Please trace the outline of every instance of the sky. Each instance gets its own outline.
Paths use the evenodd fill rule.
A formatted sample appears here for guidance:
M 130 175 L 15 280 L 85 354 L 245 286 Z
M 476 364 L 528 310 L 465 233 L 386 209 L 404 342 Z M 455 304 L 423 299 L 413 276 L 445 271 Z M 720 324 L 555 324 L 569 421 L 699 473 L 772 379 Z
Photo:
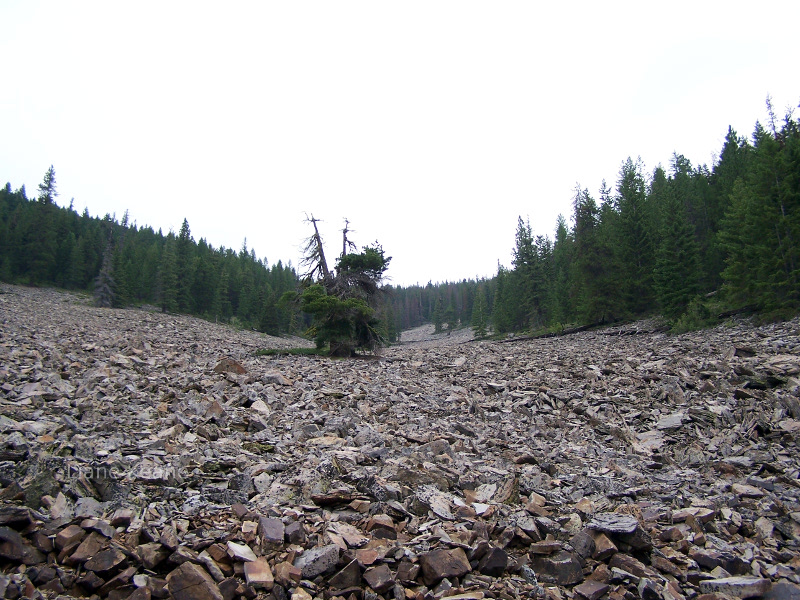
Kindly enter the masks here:
M 576 184 L 596 197 L 603 179 L 614 189 L 623 161 L 641 156 L 648 176 L 659 163 L 668 169 L 674 151 L 711 167 L 730 127 L 749 137 L 757 121 L 767 122 L 766 99 L 769 95 L 779 116 L 800 103 L 794 1 L 553 2 L 460 0 L 239 2 L 5 0 L 0 3 L 0 68 L 4 83 L 0 99 L 0 180 L 34 195 L 48 168 L 54 165 L 60 205 L 121 219 L 126 210 L 137 225 L 178 232 L 185 217 L 195 239 L 239 250 L 245 242 L 261 259 L 298 265 L 303 241 L 311 232 L 305 216 L 317 217 L 330 257 L 338 252 L 345 217 L 358 247 L 378 241 L 392 258 L 388 283 L 404 286 L 494 276 L 499 263 L 509 267 L 518 216 L 529 221 L 535 234 L 553 236 L 559 213 L 569 220 Z

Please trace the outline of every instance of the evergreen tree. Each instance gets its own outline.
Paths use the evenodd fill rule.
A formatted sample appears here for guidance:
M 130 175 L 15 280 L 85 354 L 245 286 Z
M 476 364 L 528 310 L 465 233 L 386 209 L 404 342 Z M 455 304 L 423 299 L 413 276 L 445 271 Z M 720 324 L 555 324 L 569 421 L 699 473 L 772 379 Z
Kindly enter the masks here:
M 488 314 L 485 291 L 483 286 L 478 286 L 472 313 L 472 327 L 476 338 L 483 338 L 487 336 Z
M 188 220 L 184 218 L 177 240 L 176 247 L 176 258 L 177 307 L 180 312 L 190 312 L 193 308 L 192 288 L 193 278 L 193 258 L 194 240 L 192 239 Z
M 38 185 L 39 195 L 38 200 L 45 204 L 53 204 L 57 195 L 54 167 L 51 164 L 45 175 L 42 183 Z
M 103 263 L 100 272 L 95 280 L 94 291 L 94 301 L 97 306 L 105 308 L 109 308 L 113 306 L 115 301 L 114 289 L 115 285 L 113 275 L 113 245 L 109 243 L 104 254 Z
M 498 272 L 496 276 L 496 288 L 492 314 L 493 330 L 498 333 L 506 333 L 512 331 L 514 326 L 513 317 L 513 305 L 514 301 L 513 292 L 510 283 L 511 276 L 510 272 L 500 265 L 498 265 Z
M 178 302 L 178 277 L 175 252 L 175 239 L 174 234 L 170 233 L 166 240 L 164 247 L 160 266 L 158 279 L 159 283 L 159 302 L 162 312 L 167 312 L 172 313 L 177 312 L 179 307 Z
M 677 194 L 677 190 L 669 190 L 666 196 L 667 201 L 663 208 L 661 242 L 657 250 L 654 274 L 655 289 L 663 314 L 669 318 L 676 318 L 685 311 L 690 301 L 698 294 L 700 277 L 699 247 L 695 239 L 695 232 L 686 215 L 685 206 Z
M 573 242 L 568 229 L 566 220 L 562 215 L 558 216 L 553 253 L 553 280 L 551 300 L 553 322 L 562 324 L 570 321 L 573 317 L 573 310 L 570 295 L 570 265 L 572 260 Z
M 445 318 L 444 310 L 442 301 L 441 296 L 437 296 L 435 305 L 432 316 L 434 325 L 434 333 L 441 333 L 443 329 Z
M 300 296 L 303 310 L 314 318 L 310 331 L 320 349 L 327 344 L 332 356 L 350 356 L 358 349 L 374 350 L 384 342 L 380 334 L 381 322 L 376 315 L 380 302 L 380 284 L 391 260 L 378 242 L 363 248 L 361 252 L 349 252 L 355 246 L 349 242 L 347 222 L 343 231 L 343 251 L 336 263 L 334 271 L 329 270 L 317 226 L 317 220 L 311 217 L 314 233 L 306 244 L 305 264 L 309 267 L 305 280 L 305 287 Z
M 625 301 L 629 310 L 636 314 L 644 314 L 652 305 L 653 296 L 652 289 L 652 279 L 654 260 L 652 237 L 652 221 L 647 200 L 647 193 L 640 160 L 634 163 L 629 157 L 621 169 L 617 187 L 617 208 L 619 215 L 618 247 L 620 252 L 622 275 L 621 283 Z

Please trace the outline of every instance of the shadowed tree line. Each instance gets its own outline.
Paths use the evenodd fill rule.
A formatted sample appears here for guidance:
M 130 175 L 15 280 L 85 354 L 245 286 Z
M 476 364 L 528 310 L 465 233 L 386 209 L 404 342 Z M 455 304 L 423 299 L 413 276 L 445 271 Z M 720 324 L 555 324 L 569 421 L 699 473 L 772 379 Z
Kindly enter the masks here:
M 100 218 L 90 216 L 87 210 L 78 215 L 71 201 L 68 207 L 57 206 L 55 172 L 51 165 L 35 198 L 28 198 L 25 187 L 13 191 L 10 183 L 0 190 L 0 281 L 27 285 L 54 285 L 62 288 L 92 292 L 98 305 L 119 307 L 152 303 L 164 311 L 191 314 L 275 334 L 297 329 L 298 314 L 292 307 L 280 302 L 281 295 L 297 287 L 297 276 L 291 265 L 284 266 L 280 261 L 270 266 L 244 244 L 238 252 L 224 247 L 215 248 L 202 238 L 195 242 L 186 219 L 177 234 L 171 231 L 167 234 L 130 223 L 127 211 L 121 221 L 110 215 Z

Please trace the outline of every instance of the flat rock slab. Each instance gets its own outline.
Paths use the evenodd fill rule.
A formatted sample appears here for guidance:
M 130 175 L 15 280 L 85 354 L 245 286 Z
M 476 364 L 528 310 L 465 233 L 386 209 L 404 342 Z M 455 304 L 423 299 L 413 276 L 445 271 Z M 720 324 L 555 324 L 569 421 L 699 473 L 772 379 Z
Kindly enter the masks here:
M 700 590 L 704 593 L 720 593 L 739 598 L 747 598 L 763 596 L 771 590 L 771 581 L 766 579 L 750 577 L 728 577 L 730 578 L 714 579 L 700 582 Z
M 590 579 L 585 581 L 579 585 L 575 586 L 573 589 L 578 595 L 589 600 L 598 600 L 610 589 L 609 585 L 599 581 L 592 580 Z
M 252 549 L 247 545 L 229 541 L 227 544 L 228 554 L 235 560 L 246 562 L 251 562 L 256 560 L 257 558 Z
M 88 570 L 99 574 L 106 573 L 110 571 L 122 563 L 126 558 L 125 554 L 115 548 L 109 548 L 98 553 L 85 562 L 84 567 Z
M 781 582 L 774 583 L 770 591 L 764 595 L 765 600 L 800 600 L 800 585 L 795 584 L 784 581 L 779 581 Z
M 613 534 L 633 534 L 639 526 L 638 520 L 634 516 L 617 513 L 602 513 L 594 516 L 587 525 L 588 529 L 600 531 Z

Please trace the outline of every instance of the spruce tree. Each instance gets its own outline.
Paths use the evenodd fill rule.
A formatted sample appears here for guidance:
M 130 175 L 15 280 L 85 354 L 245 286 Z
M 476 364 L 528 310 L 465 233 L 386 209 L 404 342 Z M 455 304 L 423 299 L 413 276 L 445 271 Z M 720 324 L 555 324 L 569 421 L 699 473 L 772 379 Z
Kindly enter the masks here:
M 434 333 L 441 333 L 443 330 L 443 326 L 445 321 L 445 317 L 442 299 L 441 300 L 441 296 L 437 296 L 435 305 L 432 316 L 433 321 L 434 325 Z
M 488 319 L 486 297 L 484 288 L 481 284 L 477 289 L 474 302 L 472 314 L 472 326 L 474 334 L 476 338 L 484 338 L 487 334 Z
M 107 308 L 114 306 L 115 298 L 114 290 L 115 284 L 113 274 L 113 245 L 110 241 L 104 253 L 102 266 L 98 275 L 95 280 L 94 289 L 94 300 L 96 305 L 100 307 Z
M 666 202 L 663 208 L 661 241 L 656 253 L 656 260 L 654 272 L 654 281 L 657 297 L 663 313 L 667 318 L 674 319 L 683 313 L 691 301 L 699 292 L 700 271 L 699 248 L 695 238 L 695 230 L 687 218 L 684 204 L 678 196 L 678 190 L 669 190 L 666 196 Z

